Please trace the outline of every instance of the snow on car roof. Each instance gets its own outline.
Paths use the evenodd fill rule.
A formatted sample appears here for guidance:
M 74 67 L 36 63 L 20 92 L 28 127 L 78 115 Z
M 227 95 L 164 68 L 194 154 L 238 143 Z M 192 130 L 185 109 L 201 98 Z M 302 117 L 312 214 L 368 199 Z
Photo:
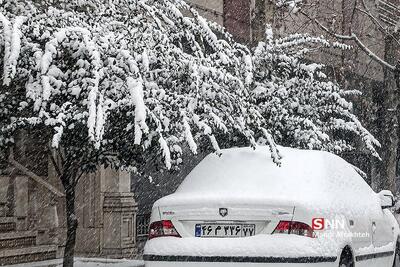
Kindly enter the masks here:
M 260 146 L 255 149 L 251 148 L 239 148 L 223 149 L 221 157 L 214 153 L 210 154 L 201 161 L 184 180 L 175 193 L 158 201 L 156 205 L 184 204 L 190 202 L 236 202 L 244 202 L 249 203 L 262 201 L 291 203 L 296 204 L 302 203 L 308 206 L 330 207 L 342 210 L 348 209 L 349 203 L 357 202 L 358 208 L 363 209 L 375 202 L 371 202 L 371 196 L 375 195 L 372 190 L 355 170 L 353 166 L 341 158 L 329 152 L 278 147 L 283 157 L 281 166 L 277 166 L 270 157 L 269 147 Z

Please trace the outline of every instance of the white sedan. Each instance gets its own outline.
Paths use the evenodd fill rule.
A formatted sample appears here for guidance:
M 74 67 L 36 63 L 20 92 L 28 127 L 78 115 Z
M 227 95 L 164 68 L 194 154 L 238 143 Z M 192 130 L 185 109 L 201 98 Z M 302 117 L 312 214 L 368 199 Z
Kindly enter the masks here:
M 259 147 L 255 150 L 248 148 L 236 148 L 223 150 L 221 156 L 210 154 L 187 176 L 176 192 L 157 201 L 153 206 L 149 238 L 144 251 L 145 267 L 194 266 L 324 266 L 388 267 L 397 266 L 396 256 L 398 248 L 399 226 L 389 209 L 395 204 L 391 191 L 374 192 L 352 166 L 341 158 L 330 153 L 318 151 L 302 150 L 280 147 L 283 158 L 279 167 L 268 156 L 268 147 Z

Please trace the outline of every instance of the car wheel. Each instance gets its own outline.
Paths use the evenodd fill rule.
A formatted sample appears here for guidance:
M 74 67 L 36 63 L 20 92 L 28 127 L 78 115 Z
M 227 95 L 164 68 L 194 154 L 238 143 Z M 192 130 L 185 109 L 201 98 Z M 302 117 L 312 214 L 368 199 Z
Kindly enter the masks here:
M 341 255 L 339 263 L 339 267 L 354 267 L 354 262 L 353 258 L 352 253 L 349 247 L 345 247 Z
M 400 245 L 399 240 L 396 245 L 395 253 L 394 258 L 393 267 L 400 267 Z

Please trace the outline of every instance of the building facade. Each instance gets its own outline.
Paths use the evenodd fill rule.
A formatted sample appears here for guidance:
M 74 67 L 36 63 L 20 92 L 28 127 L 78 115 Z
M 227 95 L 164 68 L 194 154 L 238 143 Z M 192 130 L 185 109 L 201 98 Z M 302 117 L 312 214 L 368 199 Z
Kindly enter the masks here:
M 59 258 L 63 255 L 66 233 L 65 204 L 63 189 L 47 156 L 45 146 L 35 133 L 24 132 L 19 134 L 16 140 L 16 145 L 13 152 L 9 158 L 2 161 L 0 172 L 0 265 Z M 76 212 L 78 219 L 78 224 L 76 246 L 76 254 L 82 256 L 92 256 L 111 258 L 133 258 L 137 256 L 136 239 L 136 219 L 137 207 L 134 196 L 130 191 L 130 173 L 101 168 L 97 172 L 81 178 L 76 194 Z

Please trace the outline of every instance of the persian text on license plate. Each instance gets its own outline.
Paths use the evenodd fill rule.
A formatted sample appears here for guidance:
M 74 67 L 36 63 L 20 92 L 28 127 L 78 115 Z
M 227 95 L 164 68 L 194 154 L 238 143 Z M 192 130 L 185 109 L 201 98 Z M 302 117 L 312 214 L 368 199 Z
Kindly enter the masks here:
M 195 236 L 198 237 L 246 237 L 255 235 L 255 224 L 216 224 L 210 223 L 212 224 L 195 224 Z

